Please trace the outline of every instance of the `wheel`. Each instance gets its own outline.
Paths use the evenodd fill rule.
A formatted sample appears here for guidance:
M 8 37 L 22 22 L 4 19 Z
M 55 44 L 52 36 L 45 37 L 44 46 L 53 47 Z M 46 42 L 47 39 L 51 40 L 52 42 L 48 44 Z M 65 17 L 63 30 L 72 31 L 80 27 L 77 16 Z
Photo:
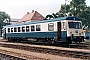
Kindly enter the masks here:
M 15 42 L 21 42 L 20 38 L 19 38 L 15 40 L 17 41 Z
M 50 40 L 49 43 L 53 45 L 57 43 L 56 42 L 55 40 Z
M 8 42 L 11 42 L 11 39 L 9 38 L 7 38 Z

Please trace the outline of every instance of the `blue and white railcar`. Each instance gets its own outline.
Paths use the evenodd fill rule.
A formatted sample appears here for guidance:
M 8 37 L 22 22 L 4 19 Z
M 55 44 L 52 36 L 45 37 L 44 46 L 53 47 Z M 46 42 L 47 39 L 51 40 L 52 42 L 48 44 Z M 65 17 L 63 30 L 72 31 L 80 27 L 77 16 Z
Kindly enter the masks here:
M 3 33 L 5 38 L 9 40 L 9 41 L 13 40 L 14 41 L 19 40 L 23 39 L 21 40 L 26 39 L 30 39 L 32 38 L 37 40 L 35 41 L 47 41 L 51 43 L 61 42 L 65 42 L 69 44 L 73 42 L 71 41 L 79 42 L 83 42 L 84 40 L 84 35 L 82 31 L 82 23 L 79 18 L 71 16 L 69 17 L 55 18 L 56 19 L 47 20 L 32 22 L 21 23 L 12 25 L 5 26 L 4 28 L 5 32 Z

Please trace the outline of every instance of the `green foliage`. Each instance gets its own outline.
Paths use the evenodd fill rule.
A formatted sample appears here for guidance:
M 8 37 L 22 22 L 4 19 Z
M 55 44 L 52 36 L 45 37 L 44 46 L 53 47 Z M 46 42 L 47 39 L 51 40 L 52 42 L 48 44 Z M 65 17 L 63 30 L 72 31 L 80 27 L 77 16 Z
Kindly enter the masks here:
M 70 1 L 70 4 L 68 4 L 64 5 L 66 4 L 62 4 L 60 10 L 56 13 L 54 13 L 52 14 L 53 18 L 62 17 L 65 15 L 65 13 L 66 12 L 66 16 L 76 16 L 80 18 L 83 24 L 83 26 L 88 26 L 90 29 L 90 6 L 87 6 L 85 2 L 87 0 L 74 0 Z M 66 11 L 65 11 L 65 7 L 66 7 Z
M 3 26 L 11 24 L 10 23 L 10 17 L 7 13 L 0 11 L 0 24 L 1 34 L 2 36 L 2 30 Z
M 10 24 L 10 17 L 7 13 L 0 11 L 0 27 Z
M 45 19 L 50 19 L 54 17 L 51 15 L 47 15 Z
M 63 14 L 63 16 L 60 17 L 63 17 L 64 16 L 65 12 L 65 6 L 66 6 L 66 13 L 69 14 L 70 12 L 70 5 L 66 5 L 62 4 L 64 5 L 61 5 L 61 9 L 59 10 L 59 14 Z

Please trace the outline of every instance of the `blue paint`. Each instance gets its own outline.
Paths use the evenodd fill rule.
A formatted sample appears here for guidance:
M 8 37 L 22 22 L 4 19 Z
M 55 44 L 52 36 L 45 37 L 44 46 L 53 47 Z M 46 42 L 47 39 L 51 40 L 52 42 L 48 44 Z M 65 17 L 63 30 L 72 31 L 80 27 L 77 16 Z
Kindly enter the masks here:
M 57 32 L 32 32 L 26 33 L 22 32 L 24 33 L 7 33 L 6 36 L 9 37 L 27 37 L 31 38 L 29 37 L 33 38 L 31 37 L 38 38 L 45 38 L 46 37 L 51 38 L 58 37 L 58 36 Z M 61 38 L 62 39 L 66 39 L 66 31 L 62 31 Z
M 67 36 L 67 35 L 66 31 L 62 31 L 61 38 L 66 38 Z
M 50 38 L 57 37 L 57 32 L 31 32 L 29 33 L 7 33 L 6 36 L 9 37 L 35 37 L 39 38 L 42 37 L 40 38 L 45 37 L 49 37 Z
M 67 34 L 66 31 L 62 31 L 61 37 L 61 41 L 64 42 L 66 42 L 67 35 L 65 34 Z

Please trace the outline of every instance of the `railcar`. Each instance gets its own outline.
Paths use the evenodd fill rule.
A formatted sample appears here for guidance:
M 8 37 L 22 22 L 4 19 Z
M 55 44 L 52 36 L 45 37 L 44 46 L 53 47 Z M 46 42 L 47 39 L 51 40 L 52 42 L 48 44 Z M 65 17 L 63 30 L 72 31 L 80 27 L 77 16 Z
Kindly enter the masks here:
M 4 27 L 4 30 L 3 37 L 9 41 L 18 41 L 27 40 L 31 40 L 35 42 L 47 42 L 53 44 L 60 42 L 63 42 L 67 44 L 71 44 L 73 42 L 83 42 L 84 40 L 84 34 L 82 28 L 82 23 L 78 17 L 72 16 L 68 16 L 70 17 L 64 17 L 52 19 L 39 21 L 33 22 L 20 23 L 12 25 L 8 25 Z

